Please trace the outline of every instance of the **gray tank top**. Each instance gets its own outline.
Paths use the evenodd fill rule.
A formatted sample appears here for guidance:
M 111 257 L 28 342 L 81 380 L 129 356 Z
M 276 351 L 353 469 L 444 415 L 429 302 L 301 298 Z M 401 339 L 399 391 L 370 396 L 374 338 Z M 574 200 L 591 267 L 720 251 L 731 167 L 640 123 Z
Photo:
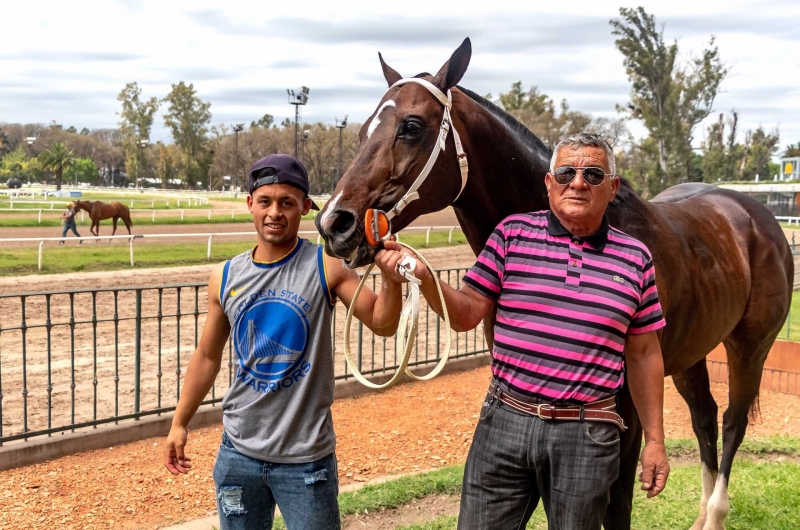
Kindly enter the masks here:
M 334 301 L 326 280 L 322 247 L 300 238 L 296 247 L 282 259 L 269 263 L 254 261 L 252 249 L 225 263 L 220 286 L 221 305 L 230 322 L 234 369 L 234 379 L 222 402 L 224 426 L 235 448 L 249 457 L 276 463 L 305 463 L 320 459 L 335 451 L 335 437 L 330 409 L 334 393 L 334 373 L 331 342 L 331 320 Z

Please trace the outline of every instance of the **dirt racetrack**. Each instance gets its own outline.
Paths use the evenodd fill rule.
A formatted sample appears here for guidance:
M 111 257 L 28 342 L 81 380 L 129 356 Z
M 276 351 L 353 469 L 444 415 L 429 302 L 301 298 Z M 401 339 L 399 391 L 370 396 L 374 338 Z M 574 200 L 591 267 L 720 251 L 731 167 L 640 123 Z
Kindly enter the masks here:
M 188 267 L 0 278 L 0 380 L 2 384 L 2 435 L 9 435 L 131 413 L 135 411 L 136 291 L 124 288 L 197 283 L 205 283 L 215 264 Z M 206 287 L 193 286 L 184 288 L 143 289 L 141 300 L 141 351 L 140 410 L 174 406 L 179 392 L 178 380 L 185 370 L 203 327 L 207 302 Z M 395 341 L 375 336 L 364 327 L 362 341 L 363 371 L 395 364 Z M 435 357 L 437 344 L 437 320 L 423 302 L 415 360 Z M 435 267 L 469 267 L 475 260 L 468 245 L 426 250 L 425 254 Z M 229 347 L 211 397 L 222 397 L 237 366 L 236 353 Z M 345 373 L 343 349 L 344 307 L 338 303 L 335 318 L 335 358 L 337 375 Z M 482 332 L 478 330 L 453 336 L 453 354 L 484 348 Z M 2 297 L 10 293 L 60 290 L 121 289 L 115 297 L 114 291 L 27 296 L 24 301 L 25 329 L 20 329 L 23 321 L 23 300 L 19 297 Z M 351 337 L 354 352 L 358 352 L 358 328 L 354 323 Z M 450 283 L 457 286 L 463 271 L 450 273 Z M 48 306 L 51 327 L 47 327 Z

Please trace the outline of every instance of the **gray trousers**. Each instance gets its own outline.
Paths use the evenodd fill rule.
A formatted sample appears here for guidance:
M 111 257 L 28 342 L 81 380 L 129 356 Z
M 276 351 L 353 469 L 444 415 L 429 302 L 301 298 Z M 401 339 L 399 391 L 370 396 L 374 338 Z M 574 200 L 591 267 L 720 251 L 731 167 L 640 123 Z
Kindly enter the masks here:
M 619 474 L 619 430 L 614 424 L 585 421 L 548 421 L 522 414 L 495 400 L 483 404 L 465 468 L 458 530 L 506 530 L 524 529 L 541 498 L 547 515 L 549 530 L 600 530 L 605 510 L 609 502 L 611 486 Z

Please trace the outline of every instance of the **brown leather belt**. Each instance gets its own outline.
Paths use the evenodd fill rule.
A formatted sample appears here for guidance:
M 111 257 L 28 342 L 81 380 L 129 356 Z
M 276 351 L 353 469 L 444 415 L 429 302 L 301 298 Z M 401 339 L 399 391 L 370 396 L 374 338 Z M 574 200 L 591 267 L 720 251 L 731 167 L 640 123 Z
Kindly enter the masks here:
M 627 429 L 622 418 L 615 410 L 616 402 L 613 396 L 602 400 L 581 405 L 559 407 L 546 403 L 535 404 L 522 401 L 513 397 L 493 381 L 490 386 L 489 391 L 490 402 L 495 399 L 515 410 L 524 414 L 534 416 L 544 420 L 581 421 L 591 421 L 613 423 L 623 432 Z

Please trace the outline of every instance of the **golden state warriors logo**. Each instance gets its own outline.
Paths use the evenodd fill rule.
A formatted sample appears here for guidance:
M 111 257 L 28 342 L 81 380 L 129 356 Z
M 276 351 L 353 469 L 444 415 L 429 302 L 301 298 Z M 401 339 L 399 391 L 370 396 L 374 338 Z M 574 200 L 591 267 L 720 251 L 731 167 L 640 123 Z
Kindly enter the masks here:
M 237 378 L 258 392 L 267 393 L 290 387 L 307 374 L 311 366 L 305 359 L 309 335 L 309 325 L 303 306 L 299 306 L 287 297 L 282 297 L 273 291 L 268 293 L 252 294 L 242 307 L 237 316 L 232 336 L 239 363 Z M 268 296 L 274 293 L 278 296 Z

